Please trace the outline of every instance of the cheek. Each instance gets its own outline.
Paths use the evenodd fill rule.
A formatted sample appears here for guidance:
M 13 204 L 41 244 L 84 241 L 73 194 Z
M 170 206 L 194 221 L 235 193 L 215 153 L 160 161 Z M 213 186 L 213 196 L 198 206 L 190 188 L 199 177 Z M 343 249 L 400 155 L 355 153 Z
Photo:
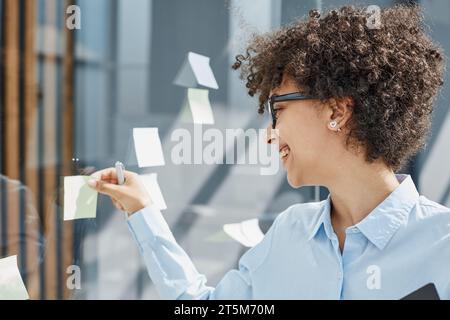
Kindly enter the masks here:
M 317 161 L 317 158 L 324 155 L 324 149 L 325 144 L 323 131 L 320 126 L 312 121 L 303 121 L 299 125 L 295 126 L 289 128 L 289 144 L 293 152 L 294 158 L 298 161 L 304 162 L 304 164 Z

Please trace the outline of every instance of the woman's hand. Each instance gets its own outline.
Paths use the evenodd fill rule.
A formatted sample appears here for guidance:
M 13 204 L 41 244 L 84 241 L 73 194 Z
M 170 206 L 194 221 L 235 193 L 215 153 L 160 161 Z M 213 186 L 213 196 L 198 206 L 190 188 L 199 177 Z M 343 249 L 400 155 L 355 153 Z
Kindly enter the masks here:
M 94 173 L 91 175 L 92 179 L 88 181 L 88 185 L 100 193 L 107 195 L 110 197 L 115 207 L 122 211 L 132 214 L 152 204 L 152 201 L 147 191 L 136 173 L 128 171 L 124 171 L 125 177 L 125 183 L 122 185 L 118 185 L 117 175 L 115 168 L 109 168 Z

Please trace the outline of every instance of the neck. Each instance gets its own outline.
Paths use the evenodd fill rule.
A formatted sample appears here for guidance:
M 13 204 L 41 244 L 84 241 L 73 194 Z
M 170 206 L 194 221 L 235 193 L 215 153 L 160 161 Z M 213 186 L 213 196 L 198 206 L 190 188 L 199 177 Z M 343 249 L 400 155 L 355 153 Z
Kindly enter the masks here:
M 364 161 L 358 165 L 342 166 L 331 180 L 327 186 L 331 195 L 331 212 L 332 220 L 343 229 L 356 224 L 362 220 L 397 188 L 399 183 L 393 171 L 380 162 L 369 164 Z

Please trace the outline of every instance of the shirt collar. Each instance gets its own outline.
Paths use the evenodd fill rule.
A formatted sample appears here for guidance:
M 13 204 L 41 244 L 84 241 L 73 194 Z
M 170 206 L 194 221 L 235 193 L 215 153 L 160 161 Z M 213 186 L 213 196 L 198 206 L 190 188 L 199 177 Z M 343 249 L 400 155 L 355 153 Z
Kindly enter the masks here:
M 331 207 L 330 194 L 329 194 L 326 200 L 323 201 L 323 205 L 320 212 L 318 221 L 313 225 L 312 231 L 308 239 L 309 240 L 310 240 L 316 236 L 321 226 L 323 225 L 327 237 L 331 239 L 331 236 L 333 232 L 331 223 L 331 219 L 330 215 Z
M 411 210 L 417 201 L 419 194 L 410 175 L 398 174 L 396 177 L 400 184 L 396 189 L 367 216 L 354 226 L 360 231 L 376 246 L 381 250 L 385 247 L 400 226 L 406 224 Z M 330 240 L 333 233 L 333 229 L 331 223 L 330 213 L 331 203 L 329 195 L 325 201 L 320 213 L 319 218 L 315 224 L 313 224 L 312 231 L 309 240 L 316 236 L 322 224 L 326 234 Z

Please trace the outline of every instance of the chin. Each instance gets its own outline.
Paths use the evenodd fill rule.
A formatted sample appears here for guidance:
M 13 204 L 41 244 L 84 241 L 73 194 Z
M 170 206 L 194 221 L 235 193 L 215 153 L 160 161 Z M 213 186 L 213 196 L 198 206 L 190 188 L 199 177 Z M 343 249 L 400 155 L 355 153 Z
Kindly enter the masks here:
M 293 188 L 299 188 L 303 186 L 303 184 L 301 180 L 298 176 L 293 176 L 288 173 L 287 178 L 289 185 Z

